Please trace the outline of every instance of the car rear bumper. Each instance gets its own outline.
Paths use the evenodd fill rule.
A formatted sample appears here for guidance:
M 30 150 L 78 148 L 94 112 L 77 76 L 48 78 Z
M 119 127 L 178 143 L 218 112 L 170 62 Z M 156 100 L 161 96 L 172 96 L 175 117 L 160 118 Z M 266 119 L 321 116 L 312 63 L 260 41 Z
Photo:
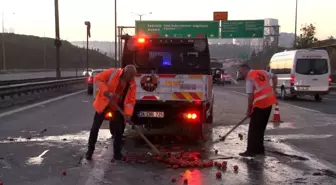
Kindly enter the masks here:
M 329 89 L 325 91 L 312 91 L 308 90 L 308 91 L 295 90 L 294 87 L 291 87 L 290 90 L 291 94 L 298 95 L 315 95 L 319 94 L 320 95 L 324 95 L 329 94 L 330 89 L 329 91 Z
M 132 119 L 133 122 L 138 125 L 149 124 L 153 127 L 161 128 L 171 124 L 182 124 L 186 123 L 195 124 L 200 124 L 204 122 L 205 118 L 205 108 L 206 106 L 204 102 L 191 103 L 182 101 L 168 101 L 164 102 L 160 101 L 137 101 Z M 164 112 L 164 118 L 145 118 L 140 116 L 140 111 L 157 112 Z M 186 112 L 197 113 L 197 120 L 189 120 L 183 118 L 183 113 L 188 113 Z

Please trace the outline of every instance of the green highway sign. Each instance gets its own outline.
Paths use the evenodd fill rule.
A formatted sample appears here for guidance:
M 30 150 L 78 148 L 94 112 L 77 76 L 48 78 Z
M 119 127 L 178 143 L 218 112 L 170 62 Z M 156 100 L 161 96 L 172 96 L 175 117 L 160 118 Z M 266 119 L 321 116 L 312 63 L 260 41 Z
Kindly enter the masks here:
M 242 20 L 244 21 L 239 20 L 235 20 L 233 21 L 221 21 L 221 38 L 263 38 L 264 36 L 264 20 Z
M 248 59 L 248 53 L 240 53 L 239 58 L 244 59 Z
M 149 35 L 155 37 L 184 37 L 182 38 L 189 37 L 203 37 L 205 36 L 209 38 L 219 38 L 219 21 L 136 21 L 135 26 L 136 34 L 142 34 Z

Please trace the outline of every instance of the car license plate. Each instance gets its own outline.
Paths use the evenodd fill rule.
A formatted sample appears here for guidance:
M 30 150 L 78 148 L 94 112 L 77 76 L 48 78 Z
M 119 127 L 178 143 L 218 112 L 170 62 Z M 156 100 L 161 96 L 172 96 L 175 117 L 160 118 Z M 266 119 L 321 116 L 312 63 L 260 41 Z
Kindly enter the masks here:
M 140 111 L 138 115 L 140 116 L 138 117 L 143 117 L 158 118 L 164 118 L 164 112 L 154 112 L 144 111 Z

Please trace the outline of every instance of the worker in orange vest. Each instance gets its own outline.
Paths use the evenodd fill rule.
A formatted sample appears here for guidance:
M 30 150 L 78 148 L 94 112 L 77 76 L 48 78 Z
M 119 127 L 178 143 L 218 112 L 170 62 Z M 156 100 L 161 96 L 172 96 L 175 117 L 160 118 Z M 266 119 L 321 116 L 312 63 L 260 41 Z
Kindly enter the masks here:
M 111 68 L 104 71 L 95 76 L 94 81 L 96 85 L 98 92 L 94 101 L 93 106 L 96 112 L 94 116 L 94 120 L 90 133 L 88 144 L 88 150 L 86 154 L 86 159 L 91 160 L 93 153 L 95 149 L 95 145 L 97 141 L 98 133 L 101 125 L 103 121 L 107 110 L 112 111 L 112 119 L 109 126 L 113 125 L 113 129 L 109 128 L 113 131 L 114 141 L 113 145 L 114 147 L 114 159 L 119 161 L 123 157 L 121 152 L 122 146 L 122 138 L 125 126 L 125 124 L 129 124 L 133 113 L 136 100 L 136 83 L 134 78 L 137 72 L 135 66 L 131 65 L 127 65 L 124 69 L 119 69 Z M 117 105 L 122 108 L 124 113 L 125 117 L 119 112 L 115 106 L 111 102 L 113 101 Z
M 251 70 L 247 64 L 242 64 L 239 69 L 240 74 L 245 78 L 246 82 L 246 92 L 248 95 L 248 102 L 246 116 L 250 117 L 250 121 L 248 133 L 248 137 L 247 150 L 239 155 L 244 156 L 248 156 L 252 157 L 256 155 L 265 155 L 264 143 L 264 135 L 266 128 L 272 109 L 272 105 L 277 103 L 276 96 L 277 76 L 269 72 L 262 70 Z M 270 84 L 270 80 L 272 80 L 272 87 Z

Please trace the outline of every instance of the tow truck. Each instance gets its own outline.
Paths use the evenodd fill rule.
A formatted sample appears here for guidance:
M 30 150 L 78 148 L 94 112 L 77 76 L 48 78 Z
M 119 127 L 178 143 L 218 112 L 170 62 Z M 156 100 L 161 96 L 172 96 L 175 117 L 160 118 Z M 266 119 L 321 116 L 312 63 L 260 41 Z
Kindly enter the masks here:
M 138 74 L 136 76 L 137 93 L 136 98 L 136 104 L 132 120 L 136 124 L 148 129 L 173 129 L 176 134 L 181 134 L 193 139 L 200 139 L 203 135 L 203 125 L 213 123 L 213 106 L 214 98 L 212 86 L 212 78 L 210 66 L 210 58 L 209 47 L 207 38 L 152 38 L 126 35 L 121 38 L 125 41 L 122 57 L 122 67 L 131 64 L 136 66 Z

